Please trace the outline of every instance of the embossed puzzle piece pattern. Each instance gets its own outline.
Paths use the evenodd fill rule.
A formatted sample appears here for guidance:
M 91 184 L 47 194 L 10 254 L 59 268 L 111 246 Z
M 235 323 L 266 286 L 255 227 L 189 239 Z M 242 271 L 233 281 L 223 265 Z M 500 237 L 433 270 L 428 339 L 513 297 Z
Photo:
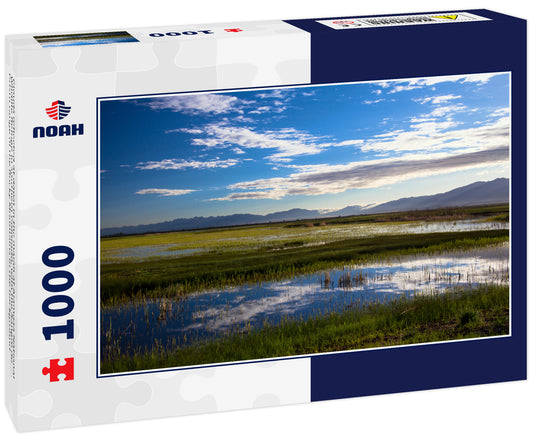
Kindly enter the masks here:
M 142 71 L 130 72 L 117 71 L 116 94 L 134 94 L 143 89 L 158 93 L 182 91 L 192 91 L 202 89 L 211 89 L 216 88 L 216 48 L 214 42 L 205 41 L 191 42 L 166 41 L 151 45 L 153 53 L 157 62 L 155 66 Z M 154 60 L 150 57 L 149 62 Z
M 25 384 L 21 386 L 20 392 L 27 397 L 35 391 L 43 390 L 50 394 L 52 402 L 50 409 L 44 409 L 50 405 L 49 398 L 45 397 L 34 398 L 34 402 L 40 406 L 34 404 L 31 408 L 20 403 L 18 415 L 22 429 L 42 429 L 110 422 L 114 421 L 116 407 L 121 403 L 127 403 L 133 405 L 141 405 L 147 403 L 150 399 L 152 391 L 149 384 L 139 381 L 123 387 L 119 386 L 113 378 L 95 379 L 95 354 L 76 354 L 76 373 L 73 380 L 66 381 L 62 380 L 52 383 L 48 382 L 48 375 L 37 375 L 37 370 L 45 365 L 47 361 L 31 360 L 25 360 L 20 363 L 24 366 L 21 377 Z M 36 411 L 41 414 L 37 420 L 33 415 Z M 55 368 L 60 373 L 64 370 Z M 67 420 L 73 423 L 66 424 Z
M 25 314 L 21 329 L 28 332 L 18 343 L 18 396 L 12 408 L 22 430 L 54 428 L 248 407 L 306 401 L 308 397 L 308 384 L 298 374 L 309 366 L 307 361 L 292 361 L 291 371 L 284 365 L 246 364 L 238 380 L 228 378 L 226 371 L 212 367 L 118 376 L 98 376 L 96 259 L 97 249 L 96 219 L 97 149 L 96 97 L 110 97 L 122 94 L 151 94 L 215 89 L 225 85 L 248 87 L 263 81 L 280 84 L 285 76 L 279 64 L 295 62 L 295 57 L 275 48 L 270 52 L 283 55 L 274 66 L 266 66 L 272 62 L 248 61 L 248 55 L 230 56 L 225 50 L 232 51 L 239 46 L 229 42 L 222 46 L 213 40 L 171 41 L 163 44 L 119 45 L 48 48 L 40 50 L 37 58 L 15 59 L 20 99 L 38 105 L 29 107 L 18 133 L 18 143 L 31 148 L 17 153 L 18 207 L 18 235 L 22 241 L 18 255 L 18 282 L 20 294 L 17 309 Z M 74 284 L 70 291 L 75 298 L 74 317 L 74 341 L 58 336 L 42 342 L 42 327 L 46 325 L 41 306 L 45 296 L 40 282 L 45 272 L 40 256 L 48 246 L 68 242 L 76 253 L 76 261 L 66 269 L 74 275 Z M 45 128 L 63 125 L 84 125 L 83 138 L 76 136 L 55 137 L 56 132 Z M 285 396 L 273 384 L 280 369 L 288 370 L 290 394 Z M 46 138 L 32 138 L 34 126 L 43 127 L 42 133 L 55 138 L 53 144 L 46 144 Z M 61 115 L 45 111 L 60 101 L 68 112 Z M 226 390 L 216 390 L 217 385 L 225 385 Z M 305 72 L 300 81 L 307 80 Z M 239 407 L 233 400 L 243 402 Z

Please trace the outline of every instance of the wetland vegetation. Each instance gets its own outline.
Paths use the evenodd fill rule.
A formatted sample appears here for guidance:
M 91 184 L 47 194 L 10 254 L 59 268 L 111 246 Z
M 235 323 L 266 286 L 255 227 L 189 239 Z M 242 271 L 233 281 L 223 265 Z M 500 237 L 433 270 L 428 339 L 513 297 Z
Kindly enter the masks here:
M 100 326 L 101 372 L 108 373 L 254 359 L 508 334 L 509 300 L 509 213 L 507 204 L 320 219 L 175 232 L 100 238 Z

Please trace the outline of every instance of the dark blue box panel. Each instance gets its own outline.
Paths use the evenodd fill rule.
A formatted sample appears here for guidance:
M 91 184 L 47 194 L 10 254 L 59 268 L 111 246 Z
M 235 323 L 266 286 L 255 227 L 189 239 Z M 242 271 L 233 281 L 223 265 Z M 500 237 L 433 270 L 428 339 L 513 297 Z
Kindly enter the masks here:
M 341 30 L 334 30 L 313 20 L 294 20 L 288 22 L 311 33 L 311 78 L 313 83 L 327 83 L 507 71 L 511 72 L 512 161 L 511 230 L 511 304 L 512 337 L 462 341 L 313 356 L 311 360 L 311 397 L 313 401 L 349 397 L 526 379 L 526 115 L 526 21 L 485 10 L 467 11 L 493 20 L 489 21 Z
M 365 351 L 316 357 L 311 359 L 311 395 L 312 401 L 440 388 L 526 379 L 526 356 L 523 343 L 512 338 L 499 338 L 474 341 L 463 341 L 431 345 L 422 345 L 379 350 Z
M 509 71 L 521 57 L 525 61 L 525 21 L 484 10 L 472 10 L 467 12 L 493 19 L 488 21 L 425 25 L 403 26 L 357 29 L 335 30 L 313 20 L 293 20 L 287 22 L 311 33 L 311 78 L 313 83 L 321 83 L 431 76 L 436 75 L 477 73 L 482 72 Z

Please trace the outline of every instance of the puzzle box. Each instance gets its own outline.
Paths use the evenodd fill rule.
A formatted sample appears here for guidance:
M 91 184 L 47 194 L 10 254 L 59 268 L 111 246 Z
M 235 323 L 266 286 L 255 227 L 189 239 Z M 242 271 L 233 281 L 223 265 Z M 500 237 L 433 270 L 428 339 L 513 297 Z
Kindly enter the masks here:
M 525 167 L 526 151 L 525 21 L 485 10 L 370 17 L 353 17 L 203 25 L 7 37 L 8 272 L 7 291 L 6 404 L 18 430 L 24 431 L 524 379 L 526 375 Z M 86 402 L 98 397 L 98 409 Z

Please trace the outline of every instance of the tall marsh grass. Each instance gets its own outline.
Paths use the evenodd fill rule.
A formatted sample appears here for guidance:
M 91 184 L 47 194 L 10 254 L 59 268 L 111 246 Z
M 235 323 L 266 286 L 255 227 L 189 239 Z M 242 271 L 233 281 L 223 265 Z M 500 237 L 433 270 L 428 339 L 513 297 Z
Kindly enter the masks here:
M 261 251 L 236 253 L 231 251 L 214 254 L 196 255 L 192 257 L 173 258 L 145 261 L 141 263 L 101 264 L 100 287 L 101 303 L 105 306 L 133 299 L 165 297 L 170 298 L 180 298 L 197 291 L 235 286 L 290 278 L 300 274 L 312 273 L 345 265 L 352 266 L 391 257 L 414 254 L 429 254 L 469 249 L 497 244 L 508 241 L 508 230 L 489 230 L 469 232 L 414 234 L 406 235 L 388 235 L 359 239 L 351 239 L 330 243 L 276 251 Z
M 419 295 L 414 298 L 402 298 L 386 303 L 370 303 L 363 305 L 346 306 L 342 311 L 317 315 L 306 320 L 286 320 L 275 326 L 266 324 L 260 329 L 243 330 L 231 333 L 217 340 L 200 342 L 192 346 L 180 347 L 175 342 L 164 345 L 158 342 L 149 350 L 136 350 L 122 351 L 116 342 L 107 342 L 101 353 L 101 373 L 110 373 L 257 359 L 409 344 L 503 335 L 509 334 L 509 286 L 486 285 L 473 288 L 456 289 L 442 295 Z

